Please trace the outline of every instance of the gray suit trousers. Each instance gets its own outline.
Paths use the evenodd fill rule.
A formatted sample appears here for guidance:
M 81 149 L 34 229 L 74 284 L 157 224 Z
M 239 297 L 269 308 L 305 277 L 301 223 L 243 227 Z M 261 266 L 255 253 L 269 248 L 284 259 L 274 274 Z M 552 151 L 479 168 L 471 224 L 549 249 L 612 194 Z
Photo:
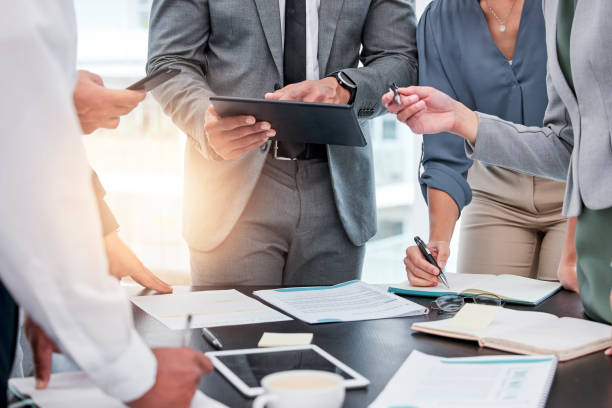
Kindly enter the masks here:
M 193 285 L 327 285 L 360 278 L 366 246 L 356 246 L 350 241 L 340 220 L 333 194 L 329 164 L 322 160 L 294 161 L 280 161 L 268 156 L 260 177 L 245 209 L 228 237 L 216 248 L 210 251 L 201 251 L 190 248 Z

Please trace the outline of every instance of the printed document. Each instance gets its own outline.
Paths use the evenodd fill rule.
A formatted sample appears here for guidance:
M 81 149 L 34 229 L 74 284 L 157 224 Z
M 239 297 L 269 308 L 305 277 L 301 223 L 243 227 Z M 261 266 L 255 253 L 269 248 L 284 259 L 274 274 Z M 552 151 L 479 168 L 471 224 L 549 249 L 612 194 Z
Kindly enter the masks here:
M 385 291 L 379 287 L 360 281 L 350 281 L 332 286 L 305 287 L 287 288 L 254 291 L 255 295 L 269 303 L 303 321 L 311 324 L 332 322 L 353 321 L 401 317 L 420 315 L 428 313 L 428 308 Z
M 96 387 L 83 371 L 59 373 L 52 375 L 47 389 L 41 390 L 35 389 L 35 382 L 33 377 L 21 378 L 14 378 L 9 380 L 9 386 L 21 394 L 30 398 L 41 408 L 127 408 L 122 402 L 109 396 Z M 199 390 L 195 393 L 190 408 L 228 408 L 223 404 L 208 397 Z
M 170 294 L 129 297 L 134 304 L 169 328 L 175 330 L 185 329 L 187 315 L 192 314 L 191 328 L 213 327 L 293 320 L 291 318 L 234 289 L 191 292 L 179 292 Z
M 442 407 L 465 408 L 544 408 L 557 366 L 557 359 L 553 356 L 498 356 L 455 358 L 444 358 L 425 354 L 415 350 L 409 356 L 369 408 L 409 407 L 416 408 Z

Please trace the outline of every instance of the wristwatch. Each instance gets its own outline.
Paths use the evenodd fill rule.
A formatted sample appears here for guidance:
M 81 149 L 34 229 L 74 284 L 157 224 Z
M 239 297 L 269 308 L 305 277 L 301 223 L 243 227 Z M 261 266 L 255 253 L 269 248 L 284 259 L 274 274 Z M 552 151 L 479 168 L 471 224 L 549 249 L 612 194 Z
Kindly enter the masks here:
M 355 99 L 357 91 L 357 86 L 355 82 L 345 73 L 341 71 L 337 71 L 327 76 L 334 77 L 338 81 L 339 85 L 349 91 L 350 97 L 348 103 L 349 105 L 353 103 Z

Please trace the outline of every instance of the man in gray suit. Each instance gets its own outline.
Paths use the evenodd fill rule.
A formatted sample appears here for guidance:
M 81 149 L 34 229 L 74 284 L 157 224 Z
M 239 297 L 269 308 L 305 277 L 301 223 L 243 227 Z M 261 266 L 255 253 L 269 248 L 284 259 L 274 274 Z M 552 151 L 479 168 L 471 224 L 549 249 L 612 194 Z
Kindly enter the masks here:
M 414 0 L 155 0 L 153 4 L 150 24 L 148 73 L 174 66 L 183 72 L 158 88 L 155 94 L 165 111 L 188 136 L 185 171 L 184 235 L 191 251 L 192 276 L 194 284 L 331 284 L 360 277 L 365 249 L 364 244 L 376 233 L 375 198 L 371 144 L 363 148 L 274 142 L 271 138 L 276 134 L 270 123 L 258 122 L 252 117 L 221 118 L 210 104 L 209 97 L 218 95 L 352 104 L 361 123 L 384 112 L 379 99 L 393 81 L 402 86 L 414 83 L 417 75 Z

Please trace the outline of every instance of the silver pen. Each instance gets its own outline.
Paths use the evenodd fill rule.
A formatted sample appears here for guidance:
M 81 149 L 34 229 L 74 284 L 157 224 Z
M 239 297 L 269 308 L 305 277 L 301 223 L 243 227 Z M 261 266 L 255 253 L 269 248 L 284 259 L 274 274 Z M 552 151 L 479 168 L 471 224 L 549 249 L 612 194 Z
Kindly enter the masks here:
M 192 314 L 188 314 L 186 320 L 186 325 L 184 333 L 183 342 L 183 347 L 188 347 L 191 342 L 191 330 Z
M 399 88 L 397 84 L 394 81 L 389 88 L 389 92 L 390 91 L 394 93 L 394 100 L 396 104 L 402 105 L 402 101 L 400 96 L 398 92 Z
M 202 334 L 208 343 L 212 345 L 215 349 L 219 350 L 223 348 L 223 346 L 219 339 L 209 330 L 206 328 L 202 328 Z

